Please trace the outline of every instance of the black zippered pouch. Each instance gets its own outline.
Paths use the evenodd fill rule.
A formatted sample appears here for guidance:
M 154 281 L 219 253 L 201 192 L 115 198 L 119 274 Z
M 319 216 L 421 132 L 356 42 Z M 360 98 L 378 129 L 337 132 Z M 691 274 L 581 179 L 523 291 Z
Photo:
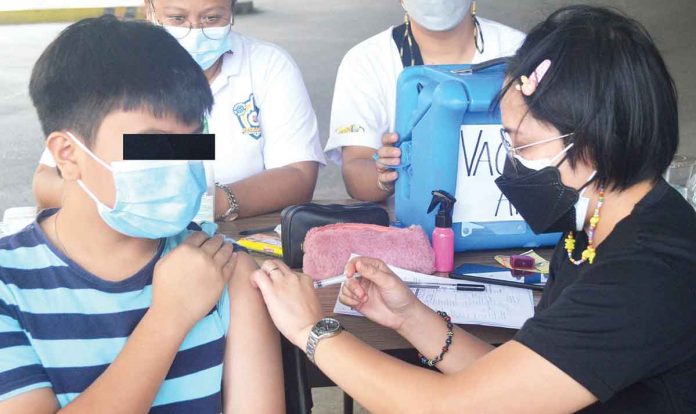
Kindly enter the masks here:
M 312 228 L 338 223 L 359 223 L 389 226 L 389 216 L 386 210 L 378 204 L 368 202 L 348 205 L 333 204 L 325 205 L 314 203 L 306 203 L 287 207 L 281 213 L 281 238 L 284 263 L 294 269 L 301 268 L 303 261 L 303 242 L 308 231 Z

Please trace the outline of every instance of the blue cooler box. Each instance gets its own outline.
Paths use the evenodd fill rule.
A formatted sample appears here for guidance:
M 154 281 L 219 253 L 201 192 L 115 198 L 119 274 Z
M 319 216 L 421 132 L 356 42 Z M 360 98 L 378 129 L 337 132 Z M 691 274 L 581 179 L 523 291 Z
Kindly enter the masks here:
M 555 245 L 561 237 L 559 233 L 536 235 L 502 194 L 493 181 L 502 173 L 506 154 L 502 146 L 500 112 L 491 105 L 502 86 L 505 69 L 504 59 L 499 59 L 476 65 L 420 66 L 406 68 L 400 75 L 397 86 L 396 131 L 400 137 L 398 145 L 402 151 L 401 164 L 397 169 L 399 177 L 395 185 L 395 207 L 397 224 L 405 225 L 419 224 L 430 237 L 435 225 L 435 212 L 427 214 L 433 190 L 442 189 L 456 196 L 453 218 L 456 251 L 549 246 Z

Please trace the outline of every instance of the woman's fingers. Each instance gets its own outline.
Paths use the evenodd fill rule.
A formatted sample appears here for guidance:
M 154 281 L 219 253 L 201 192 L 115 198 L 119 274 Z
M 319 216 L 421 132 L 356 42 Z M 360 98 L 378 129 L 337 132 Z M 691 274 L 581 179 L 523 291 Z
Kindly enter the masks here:
M 289 275 L 295 275 L 291 268 L 287 265 L 281 260 L 275 259 L 270 260 L 270 263 L 271 262 L 277 266 L 284 274 Z
M 369 257 L 363 256 L 353 258 L 350 262 L 358 273 L 357 267 L 359 262 L 363 264 L 369 265 L 374 267 L 380 270 L 391 273 L 391 271 L 384 261 L 376 258 Z
M 269 260 L 264 262 L 259 269 L 268 275 L 270 281 L 273 283 L 277 282 L 283 279 L 285 276 L 280 267 L 276 265 L 276 264 Z
M 366 279 L 381 288 L 393 286 L 394 280 L 399 280 L 397 276 L 381 261 L 377 259 L 361 258 L 356 263 L 356 270 L 360 273 L 362 278 Z
M 382 135 L 382 144 L 385 145 L 391 145 L 395 144 L 398 140 L 398 134 L 394 133 L 386 133 Z
M 390 184 L 394 182 L 398 177 L 398 173 L 395 171 L 386 171 L 388 172 L 379 173 L 378 176 L 378 180 L 385 184 Z
M 261 269 L 256 269 L 252 274 L 250 278 L 252 285 L 260 290 L 265 297 L 273 291 L 273 283 L 269 275 L 265 271 Z
M 343 295 L 339 295 L 339 302 L 351 308 L 357 308 L 363 303 L 353 298 Z
M 394 169 L 400 165 L 400 158 L 379 158 L 376 162 L 376 168 L 379 173 L 383 173 L 388 172 Z
M 344 283 L 339 293 L 339 301 L 349 307 L 354 308 L 360 306 L 364 301 L 353 293 Z
M 394 147 L 390 146 L 384 146 L 380 148 L 379 149 L 377 153 L 379 158 L 381 159 L 385 159 L 389 160 L 394 159 L 398 160 L 401 156 L 401 152 L 399 148 Z
M 366 290 L 361 286 L 359 280 L 351 279 L 343 284 L 342 290 L 345 290 L 347 294 L 356 299 L 362 301 L 366 296 Z

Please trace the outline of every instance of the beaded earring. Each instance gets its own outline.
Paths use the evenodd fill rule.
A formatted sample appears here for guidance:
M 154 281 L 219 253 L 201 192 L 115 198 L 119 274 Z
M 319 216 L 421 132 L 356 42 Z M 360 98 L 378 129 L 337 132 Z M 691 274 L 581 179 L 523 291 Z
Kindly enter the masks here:
M 599 199 L 593 215 L 590 221 L 590 227 L 588 231 L 588 245 L 581 255 L 581 259 L 577 260 L 573 258 L 573 253 L 575 249 L 575 244 L 576 240 L 574 239 L 573 232 L 569 232 L 565 240 L 564 245 L 566 251 L 570 262 L 577 266 L 587 262 L 592 265 L 596 256 L 596 248 L 593 243 L 595 230 L 600 220 L 600 211 L 604 201 L 604 189 L 603 187 L 599 189 Z

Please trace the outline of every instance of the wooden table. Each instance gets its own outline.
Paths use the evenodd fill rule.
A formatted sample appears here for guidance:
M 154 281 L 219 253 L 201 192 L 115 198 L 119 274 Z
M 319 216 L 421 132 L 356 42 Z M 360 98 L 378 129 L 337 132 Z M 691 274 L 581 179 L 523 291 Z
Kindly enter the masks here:
M 339 285 L 317 290 L 317 293 L 325 315 L 338 319 L 346 329 L 369 345 L 405 361 L 417 364 L 417 353 L 410 344 L 395 332 L 372 322 L 365 318 L 332 313 L 338 295 Z M 311 414 L 311 388 L 335 385 L 306 359 L 305 353 L 284 340 L 283 347 L 283 354 L 286 388 L 287 413 Z M 272 227 L 280 223 L 280 213 L 273 213 L 258 217 L 238 220 L 231 223 L 218 223 L 220 232 L 235 239 L 239 238 L 239 232 L 246 230 Z M 514 336 L 516 330 L 476 325 L 460 325 L 468 332 L 491 344 L 497 345 L 506 342 Z M 520 251 L 498 250 L 460 253 L 455 255 L 455 266 L 467 263 L 496 265 L 494 256 L 500 254 L 514 254 Z M 259 264 L 272 257 L 261 254 L 251 253 Z M 352 412 L 352 401 L 349 397 L 344 399 L 344 412 Z M 552 249 L 538 249 L 537 253 L 549 259 Z M 535 291 L 535 300 L 541 295 Z

